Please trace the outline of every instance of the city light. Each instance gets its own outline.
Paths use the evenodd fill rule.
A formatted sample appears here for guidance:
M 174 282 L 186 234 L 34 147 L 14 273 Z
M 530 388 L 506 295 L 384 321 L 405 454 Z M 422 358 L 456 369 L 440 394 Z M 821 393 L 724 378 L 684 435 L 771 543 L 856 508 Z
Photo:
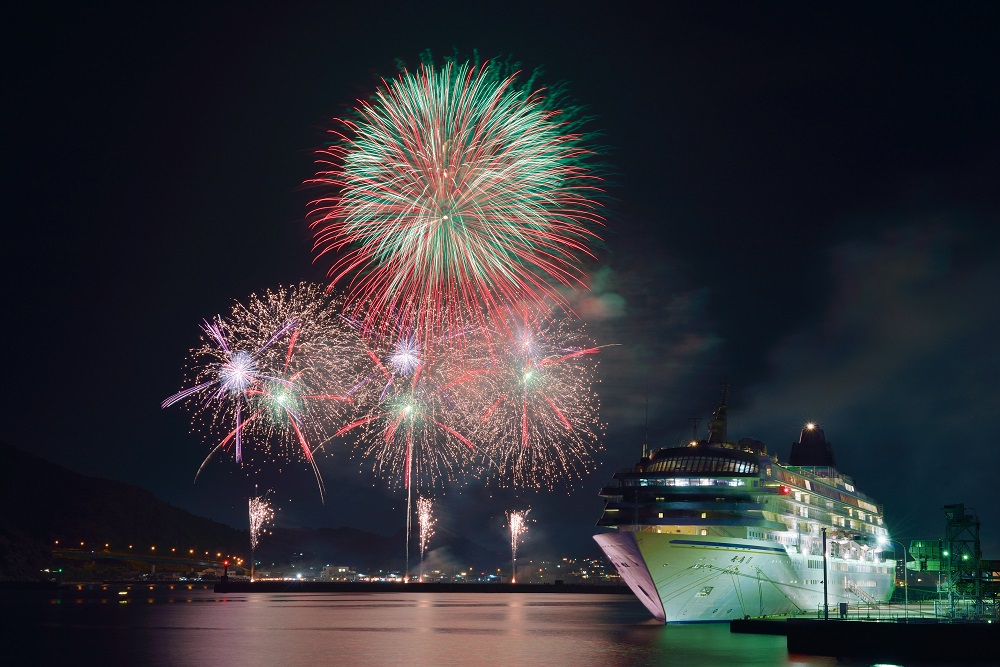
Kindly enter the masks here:
M 144 562 L 155 564 L 129 572 L 126 566 L 108 564 L 113 568 L 126 569 L 125 575 L 130 578 L 115 577 L 123 581 L 142 582 L 144 587 L 157 582 L 167 586 L 177 582 L 205 581 L 209 587 L 224 574 L 224 568 L 229 567 L 229 575 L 239 582 L 245 575 L 241 568 L 249 566 L 244 558 L 221 550 L 200 552 L 194 547 L 168 546 L 150 544 L 145 551 L 133 544 L 114 550 L 109 542 L 84 536 L 83 540 L 71 542 L 74 546 L 57 555 L 72 557 L 72 553 L 81 551 L 114 562 L 118 552 L 122 555 L 121 563 Z M 614 570 L 600 560 L 562 557 L 553 561 L 530 560 L 520 574 L 525 577 L 525 583 L 575 582 L 579 584 L 597 582 L 620 583 L 620 578 Z M 402 576 L 397 573 L 368 574 L 363 567 L 311 566 L 297 561 L 281 565 L 271 564 L 264 579 L 275 581 L 402 581 Z M 498 583 L 503 580 L 503 568 L 481 563 L 470 563 L 465 568 L 448 571 L 435 570 L 420 577 L 422 582 Z M 57 551 L 65 541 L 52 539 L 53 549 Z M 105 545 L 99 552 L 86 545 Z M 50 571 L 64 577 L 62 569 Z

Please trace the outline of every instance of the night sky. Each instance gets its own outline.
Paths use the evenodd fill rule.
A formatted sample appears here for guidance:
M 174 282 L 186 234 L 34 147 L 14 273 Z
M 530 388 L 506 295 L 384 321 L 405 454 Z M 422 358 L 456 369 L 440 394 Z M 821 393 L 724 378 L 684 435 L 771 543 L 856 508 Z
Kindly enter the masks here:
M 996 502 L 1000 392 L 1000 225 L 1000 6 L 996 3 L 774 3 L 675 2 L 653 9 L 627 3 L 549 5 L 322 3 L 319 9 L 85 9 L 53 6 L 4 18 L 4 261 L 7 418 L 0 439 L 82 473 L 127 481 L 197 514 L 245 528 L 248 480 L 231 459 L 217 460 L 194 484 L 193 475 L 210 447 L 189 430 L 189 413 L 159 403 L 182 386 L 182 368 L 201 321 L 266 288 L 324 278 L 326 265 L 313 265 L 303 184 L 331 123 L 403 61 L 414 64 L 421 52 L 514 56 L 528 69 L 544 66 L 547 81 L 563 81 L 594 118 L 608 171 L 607 226 L 591 293 L 573 301 L 602 351 L 599 391 L 606 436 L 596 471 L 572 489 L 548 493 L 450 489 L 438 502 L 438 529 L 503 546 L 505 509 L 531 507 L 533 519 L 520 554 L 597 552 L 590 538 L 603 505 L 597 493 L 614 471 L 637 461 L 645 437 L 653 448 L 690 439 L 695 416 L 702 436 L 725 382 L 731 383 L 730 436 L 758 438 L 785 459 L 804 422 L 813 420 L 826 430 L 841 469 L 880 503 L 895 539 L 938 538 L 944 531 L 943 505 L 963 502 L 981 516 L 984 556 L 1000 559 L 1000 503 Z M 365 473 L 343 444 L 320 461 L 329 497 L 321 505 L 307 465 L 289 464 L 272 483 L 279 524 L 363 528 L 387 534 L 403 528 L 405 496 Z

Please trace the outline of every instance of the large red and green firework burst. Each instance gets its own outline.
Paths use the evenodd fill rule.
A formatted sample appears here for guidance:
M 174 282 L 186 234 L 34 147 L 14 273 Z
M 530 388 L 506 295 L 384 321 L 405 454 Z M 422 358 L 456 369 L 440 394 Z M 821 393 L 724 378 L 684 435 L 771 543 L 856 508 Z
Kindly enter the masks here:
M 317 258 L 333 257 L 328 274 L 334 285 L 343 285 L 351 312 L 378 326 L 400 316 L 411 317 L 419 340 L 428 328 L 450 327 L 449 313 L 463 312 L 482 322 L 514 315 L 525 322 L 549 311 L 553 303 L 568 310 L 561 288 L 585 286 L 585 270 L 603 222 L 596 199 L 601 188 L 578 114 L 572 107 L 557 109 L 561 96 L 534 87 L 534 77 L 522 85 L 510 66 L 489 62 L 478 64 L 449 60 L 440 66 L 426 61 L 419 69 L 383 82 L 370 100 L 358 103 L 352 118 L 342 120 L 331 145 L 321 152 L 320 169 L 310 183 L 331 191 L 310 204 Z

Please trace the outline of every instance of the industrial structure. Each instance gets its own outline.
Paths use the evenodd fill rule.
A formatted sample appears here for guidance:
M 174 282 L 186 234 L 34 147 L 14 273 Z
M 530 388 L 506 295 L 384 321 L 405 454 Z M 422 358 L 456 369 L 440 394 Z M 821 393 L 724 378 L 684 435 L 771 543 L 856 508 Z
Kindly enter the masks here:
M 1000 618 L 1000 560 L 983 560 L 980 542 L 980 520 L 971 508 L 967 509 L 963 503 L 944 506 L 945 526 L 943 537 L 938 540 L 915 540 L 910 543 L 907 582 L 911 581 L 915 572 L 921 584 L 915 588 L 936 591 L 935 615 L 955 620 L 987 620 Z

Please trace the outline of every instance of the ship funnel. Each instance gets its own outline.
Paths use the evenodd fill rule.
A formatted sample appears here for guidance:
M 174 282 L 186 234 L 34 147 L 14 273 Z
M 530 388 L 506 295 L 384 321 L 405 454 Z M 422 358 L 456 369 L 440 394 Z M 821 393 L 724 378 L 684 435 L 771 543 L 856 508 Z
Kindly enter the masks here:
M 836 462 L 830 444 L 826 439 L 824 431 L 815 424 L 809 423 L 802 429 L 799 441 L 793 444 L 789 461 L 790 466 L 825 467 L 836 468 Z

